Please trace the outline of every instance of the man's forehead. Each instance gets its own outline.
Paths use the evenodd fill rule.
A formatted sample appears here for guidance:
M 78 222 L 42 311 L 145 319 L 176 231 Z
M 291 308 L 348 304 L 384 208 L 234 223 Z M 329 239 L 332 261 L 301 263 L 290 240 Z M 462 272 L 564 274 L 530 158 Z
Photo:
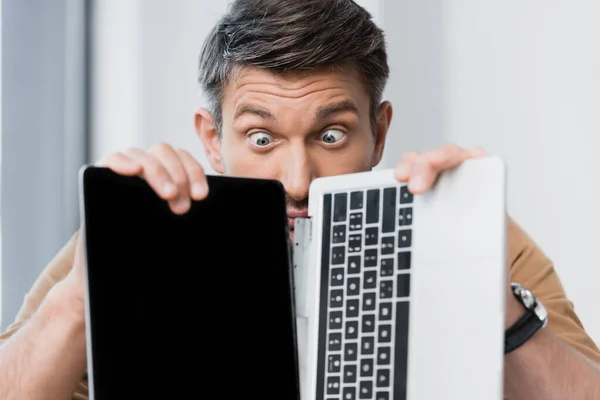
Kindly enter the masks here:
M 349 66 L 329 66 L 308 70 L 292 70 L 283 72 L 247 66 L 241 66 L 234 69 L 225 88 L 225 92 L 234 92 L 249 86 L 258 85 L 270 86 L 274 89 L 293 91 L 299 91 L 309 88 L 310 86 L 353 87 L 360 85 L 362 81 L 356 68 Z

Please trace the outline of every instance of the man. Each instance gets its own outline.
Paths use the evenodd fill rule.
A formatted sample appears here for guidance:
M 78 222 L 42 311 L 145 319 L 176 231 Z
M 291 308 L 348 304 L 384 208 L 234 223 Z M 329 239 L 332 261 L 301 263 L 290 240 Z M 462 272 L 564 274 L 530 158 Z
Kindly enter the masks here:
M 289 217 L 306 214 L 309 183 L 316 177 L 370 170 L 380 162 L 392 113 L 391 105 L 381 99 L 388 72 L 383 34 L 372 22 L 367 12 L 349 0 L 238 0 L 210 34 L 200 57 L 200 81 L 209 99 L 209 109 L 200 109 L 195 116 L 195 126 L 212 167 L 222 174 L 279 179 L 287 190 Z M 85 326 L 81 246 L 77 233 L 46 268 L 27 295 L 16 320 L 0 338 L 0 399 L 87 399 Z M 600 399 L 600 351 L 585 332 L 549 260 L 514 222 L 509 221 L 509 280 L 521 283 L 535 294 L 549 311 L 549 323 L 522 346 L 505 357 L 505 395 L 511 399 Z M 185 151 L 174 149 L 166 144 L 158 144 L 147 152 L 137 149 L 111 155 L 101 163 L 121 174 L 142 176 L 171 207 L 174 213 L 186 213 L 191 199 L 202 200 L 208 191 L 202 167 Z M 418 194 L 430 189 L 439 173 L 458 165 L 468 158 L 483 156 L 483 151 L 447 146 L 432 151 L 408 153 L 396 168 L 398 181 L 407 182 L 411 191 Z M 524 309 L 511 293 L 507 285 L 507 329 L 524 314 Z

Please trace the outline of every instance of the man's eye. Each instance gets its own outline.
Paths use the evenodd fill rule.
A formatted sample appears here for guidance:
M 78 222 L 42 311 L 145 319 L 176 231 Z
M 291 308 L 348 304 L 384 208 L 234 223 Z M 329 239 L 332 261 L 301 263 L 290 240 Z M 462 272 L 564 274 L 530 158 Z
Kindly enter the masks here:
M 330 129 L 322 133 L 320 137 L 321 140 L 328 144 L 334 144 L 336 143 L 344 137 L 345 133 L 339 130 L 334 129 Z
M 272 139 L 270 135 L 264 132 L 256 132 L 249 135 L 249 138 L 253 144 L 260 147 L 264 147 L 270 145 L 272 141 Z

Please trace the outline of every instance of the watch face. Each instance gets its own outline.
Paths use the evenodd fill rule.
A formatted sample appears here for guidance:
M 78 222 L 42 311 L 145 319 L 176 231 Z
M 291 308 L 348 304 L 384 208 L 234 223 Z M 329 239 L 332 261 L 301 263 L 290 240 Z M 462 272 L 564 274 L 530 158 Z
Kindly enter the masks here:
M 543 321 L 543 327 L 546 327 L 548 323 L 548 315 L 547 311 L 543 305 L 538 301 L 536 301 L 536 305 L 534 311 L 538 318 L 542 321 Z
M 534 295 L 530 291 L 526 289 L 521 285 L 517 283 L 511 283 L 511 286 L 515 295 L 527 309 L 533 309 L 537 317 L 544 323 L 544 328 L 547 324 L 548 316 L 547 311 L 541 302 L 538 301 Z
M 524 288 L 521 292 L 521 297 L 526 308 L 530 309 L 534 307 L 535 303 L 535 298 L 529 290 L 525 289 Z
M 521 285 L 517 283 L 512 283 L 511 285 L 513 292 L 526 308 L 530 309 L 534 306 L 535 302 L 535 298 L 530 291 L 526 289 Z

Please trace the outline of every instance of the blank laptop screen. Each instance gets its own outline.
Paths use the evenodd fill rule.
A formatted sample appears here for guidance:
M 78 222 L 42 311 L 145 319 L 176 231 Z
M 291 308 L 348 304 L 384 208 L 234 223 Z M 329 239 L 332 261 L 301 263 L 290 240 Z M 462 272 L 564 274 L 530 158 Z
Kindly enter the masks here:
M 192 210 L 184 215 L 175 215 L 140 178 L 121 177 L 103 168 L 89 168 L 81 175 L 88 265 L 88 319 L 91 336 L 91 374 L 95 399 L 165 398 L 298 399 L 297 362 L 293 306 L 292 278 L 284 194 L 282 187 L 276 182 L 209 176 L 210 193 L 206 200 L 193 203 Z

